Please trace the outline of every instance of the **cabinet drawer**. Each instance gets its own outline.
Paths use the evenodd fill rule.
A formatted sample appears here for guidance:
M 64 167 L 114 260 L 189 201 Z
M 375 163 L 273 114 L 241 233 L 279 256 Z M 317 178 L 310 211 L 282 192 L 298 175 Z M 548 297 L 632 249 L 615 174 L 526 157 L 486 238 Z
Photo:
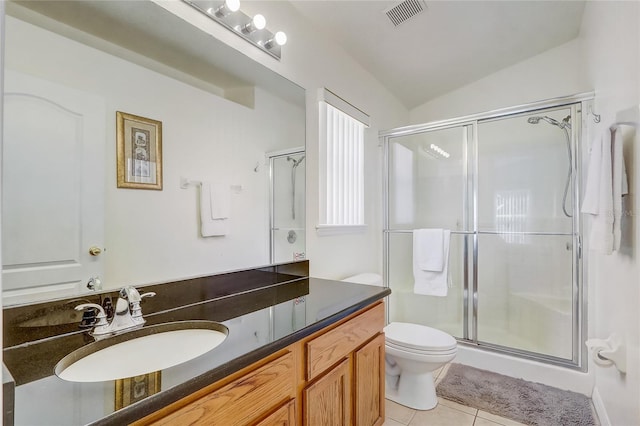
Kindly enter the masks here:
M 258 423 L 254 426 L 295 426 L 295 400 L 291 400 L 286 403 L 269 416 Z
M 221 425 L 225 426 L 234 425 L 246 425 L 251 423 L 284 402 L 295 397 L 295 371 L 293 354 L 290 352 L 197 400 L 183 407 L 154 423 L 156 425 L 181 425 L 192 424 Z
M 384 326 L 384 305 L 381 303 L 369 310 L 312 340 L 306 343 L 307 369 L 306 368 L 307 380 L 311 380 L 343 358 L 363 344 L 382 330 Z

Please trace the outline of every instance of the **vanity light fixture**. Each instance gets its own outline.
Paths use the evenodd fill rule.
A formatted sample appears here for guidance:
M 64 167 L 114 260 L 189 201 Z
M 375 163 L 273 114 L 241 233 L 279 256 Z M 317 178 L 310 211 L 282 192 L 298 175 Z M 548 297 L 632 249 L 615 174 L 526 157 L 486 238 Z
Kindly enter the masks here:
M 281 48 L 287 41 L 287 37 L 285 33 L 279 30 L 275 34 L 266 28 L 266 18 L 261 14 L 256 14 L 251 17 L 247 15 L 240 10 L 240 0 L 181 0 L 210 18 L 270 55 L 279 60 L 281 59 Z

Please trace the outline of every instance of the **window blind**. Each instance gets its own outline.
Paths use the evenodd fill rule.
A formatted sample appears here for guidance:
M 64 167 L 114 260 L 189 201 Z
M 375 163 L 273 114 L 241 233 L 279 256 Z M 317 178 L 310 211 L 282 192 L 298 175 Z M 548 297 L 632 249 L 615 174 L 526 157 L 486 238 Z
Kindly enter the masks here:
M 364 133 L 364 124 L 326 102 L 322 102 L 320 107 L 325 109 L 326 153 L 326 187 L 325 224 L 337 226 L 348 225 L 364 225 L 364 171 L 363 167 L 364 155 L 363 151 Z

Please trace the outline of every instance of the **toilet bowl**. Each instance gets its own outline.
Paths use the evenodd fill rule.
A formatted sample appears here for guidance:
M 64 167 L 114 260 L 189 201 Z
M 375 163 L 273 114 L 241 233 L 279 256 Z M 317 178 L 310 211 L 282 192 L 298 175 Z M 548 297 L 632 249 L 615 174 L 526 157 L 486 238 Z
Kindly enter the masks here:
M 422 325 L 398 322 L 392 322 L 384 328 L 385 336 L 386 365 L 387 375 L 386 398 L 405 406 L 419 410 L 431 410 L 438 404 L 432 372 L 453 360 L 457 351 L 457 341 L 447 333 Z
M 442 331 L 422 325 L 402 322 L 391 322 L 384 328 L 385 342 L 386 398 L 405 406 L 418 410 L 431 410 L 438 404 L 432 372 L 454 360 L 457 350 L 457 342 L 452 336 Z M 382 277 L 376 274 L 366 273 L 348 277 L 343 280 L 356 283 L 382 286 Z

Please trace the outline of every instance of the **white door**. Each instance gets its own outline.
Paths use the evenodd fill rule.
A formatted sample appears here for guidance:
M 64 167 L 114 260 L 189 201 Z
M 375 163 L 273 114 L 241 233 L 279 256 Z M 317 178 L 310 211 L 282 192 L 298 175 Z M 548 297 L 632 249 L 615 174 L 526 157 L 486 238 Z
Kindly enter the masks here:
M 3 294 L 4 304 L 28 302 L 56 297 L 63 297 L 89 291 L 86 286 L 90 278 L 103 276 L 103 255 L 90 255 L 90 247 L 97 247 L 104 251 L 105 143 L 105 102 L 96 96 L 23 74 L 7 70 L 5 76 L 2 182 L 2 226 Z

